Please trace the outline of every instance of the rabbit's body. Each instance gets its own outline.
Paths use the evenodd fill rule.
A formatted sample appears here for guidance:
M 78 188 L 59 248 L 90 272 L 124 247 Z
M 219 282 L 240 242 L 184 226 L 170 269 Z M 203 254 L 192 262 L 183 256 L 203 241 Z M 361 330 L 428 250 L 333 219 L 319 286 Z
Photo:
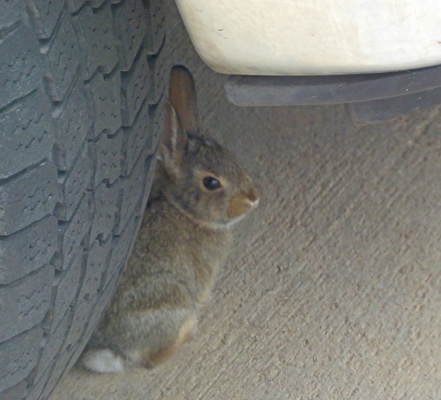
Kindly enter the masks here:
M 162 146 L 152 194 L 146 209 L 135 245 L 116 292 L 88 346 L 82 360 L 85 367 L 98 372 L 122 372 L 128 366 L 137 365 L 151 367 L 170 355 L 178 347 L 191 336 L 196 328 L 198 308 L 210 298 L 210 293 L 216 273 L 225 262 L 232 239 L 229 227 L 257 204 L 257 195 L 251 180 L 239 166 L 231 154 L 215 142 L 187 134 L 180 128 L 174 110 L 169 108 L 169 125 L 166 129 L 165 142 Z M 177 73 L 185 84 L 191 83 L 188 71 L 181 68 Z M 179 112 L 182 107 L 172 91 L 173 78 L 171 79 L 171 95 Z M 175 77 L 175 81 L 183 82 Z
M 126 360 L 128 364 L 151 366 L 165 356 L 172 349 L 190 337 L 196 327 L 196 316 L 200 305 L 207 301 L 216 272 L 224 263 L 231 240 L 231 230 L 204 227 L 191 220 L 163 197 L 159 197 L 151 202 L 147 207 L 137 240 L 114 297 L 101 323 L 88 346 L 94 348 L 111 349 Z M 188 243 L 194 243 L 190 250 Z

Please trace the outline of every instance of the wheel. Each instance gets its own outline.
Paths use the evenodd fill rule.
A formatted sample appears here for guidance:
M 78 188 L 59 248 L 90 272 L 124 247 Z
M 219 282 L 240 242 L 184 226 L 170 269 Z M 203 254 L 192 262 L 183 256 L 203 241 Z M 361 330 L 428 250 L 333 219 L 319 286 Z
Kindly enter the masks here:
M 100 0 L 6 0 L 0 16 L 0 195 L 0 399 L 46 399 L 60 379 L 76 362 L 114 291 L 136 235 L 151 186 L 154 158 L 161 125 L 165 73 L 167 68 L 162 51 L 165 39 L 164 11 L 159 1 L 125 0 L 120 1 Z

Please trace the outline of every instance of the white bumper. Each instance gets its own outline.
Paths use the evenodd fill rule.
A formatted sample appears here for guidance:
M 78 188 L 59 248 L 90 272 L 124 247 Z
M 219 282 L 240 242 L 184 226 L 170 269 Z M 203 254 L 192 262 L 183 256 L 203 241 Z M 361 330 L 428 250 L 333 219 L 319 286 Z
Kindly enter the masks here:
M 202 59 L 215 71 L 227 74 L 266 75 L 319 75 L 382 72 L 416 68 L 441 64 L 441 0 L 176 0 L 185 24 L 195 47 Z

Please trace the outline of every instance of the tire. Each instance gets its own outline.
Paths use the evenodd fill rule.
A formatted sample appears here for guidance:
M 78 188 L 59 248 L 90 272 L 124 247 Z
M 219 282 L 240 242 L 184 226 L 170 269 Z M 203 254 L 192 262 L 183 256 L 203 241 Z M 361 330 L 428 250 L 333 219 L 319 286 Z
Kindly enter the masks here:
M 76 362 L 114 291 L 133 244 L 151 186 L 154 157 L 161 125 L 165 73 L 168 69 L 161 50 L 164 46 L 164 11 L 159 1 L 125 0 L 10 0 L 3 4 L 0 17 L 0 175 L 0 399 L 47 399 L 58 381 Z

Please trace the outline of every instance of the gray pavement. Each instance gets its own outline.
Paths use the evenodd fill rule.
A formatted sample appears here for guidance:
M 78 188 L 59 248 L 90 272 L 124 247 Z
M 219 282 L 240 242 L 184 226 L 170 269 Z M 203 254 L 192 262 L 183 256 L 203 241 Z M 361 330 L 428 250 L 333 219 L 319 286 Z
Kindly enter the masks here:
M 211 302 L 202 313 L 197 336 L 182 347 L 175 357 L 153 371 L 137 369 L 123 375 L 94 375 L 75 368 L 60 384 L 49 400 L 185 400 L 235 399 L 370 400 L 441 399 L 441 113 L 434 109 L 375 126 L 354 126 L 342 106 L 244 109 L 228 104 L 223 92 L 224 78 L 205 67 L 194 51 L 174 6 L 170 2 L 169 25 L 170 60 L 188 66 L 195 76 L 199 97 L 200 116 L 205 132 L 233 150 L 258 183 L 261 199 L 260 207 L 238 226 L 234 252 L 218 279 Z

